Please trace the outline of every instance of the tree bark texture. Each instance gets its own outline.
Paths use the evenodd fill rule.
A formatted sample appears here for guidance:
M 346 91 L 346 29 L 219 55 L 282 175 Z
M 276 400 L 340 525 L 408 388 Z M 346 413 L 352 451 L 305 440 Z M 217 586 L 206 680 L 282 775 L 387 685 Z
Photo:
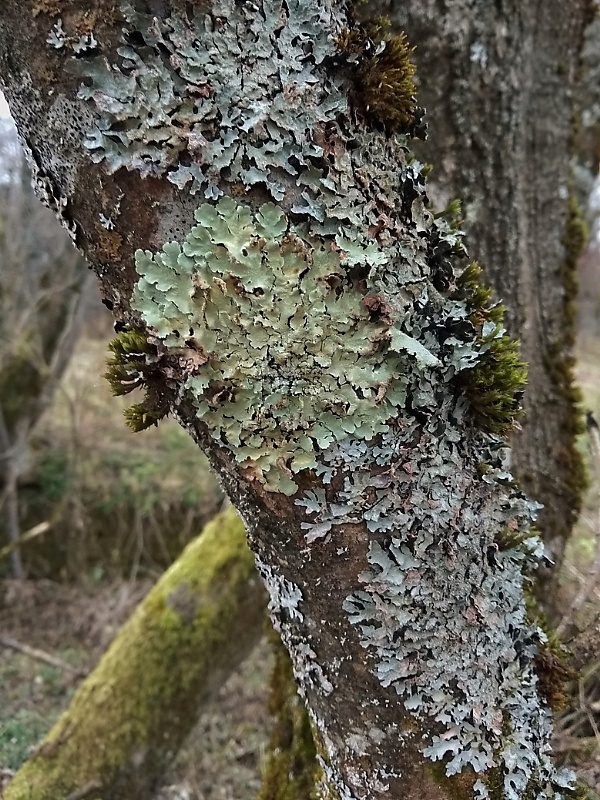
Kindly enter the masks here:
M 562 0 L 523 3 L 517 0 L 484 3 L 471 0 L 417 0 L 384 2 L 367 6 L 375 13 L 387 13 L 415 47 L 420 101 L 427 110 L 428 140 L 417 148 L 420 157 L 433 165 L 430 183 L 435 204 L 442 210 L 455 198 L 461 199 L 469 253 L 483 264 L 486 276 L 507 308 L 507 329 L 521 340 L 523 358 L 530 366 L 524 401 L 526 413 L 513 440 L 513 469 L 528 494 L 544 505 L 537 522 L 545 542 L 558 564 L 580 506 L 586 479 L 581 457 L 575 446 L 575 436 L 582 432 L 578 390 L 573 387 L 573 347 L 575 334 L 576 262 L 584 243 L 575 205 L 573 144 L 582 110 L 576 103 L 590 99 L 577 93 L 584 33 L 592 13 L 590 0 L 575 0 L 566 11 Z M 578 156 L 593 161 L 597 154 L 580 150 L 597 148 L 595 138 L 580 136 Z
M 452 226 L 430 212 L 421 167 L 409 154 L 410 137 L 421 129 L 403 39 L 381 40 L 379 28 L 356 26 L 339 3 L 308 0 L 197 3 L 104 1 L 83 12 L 78 2 L 4 0 L 0 14 L 0 73 L 39 186 L 96 268 L 109 307 L 147 341 L 123 345 L 122 384 L 146 383 L 147 400 L 133 408 L 129 421 L 138 428 L 154 421 L 169 407 L 205 451 L 246 522 L 258 567 L 269 590 L 271 616 L 291 655 L 296 679 L 310 711 L 323 773 L 319 796 L 344 800 L 451 800 L 539 800 L 572 796 L 573 776 L 555 769 L 549 757 L 550 710 L 538 691 L 537 659 L 545 637 L 526 617 L 522 572 L 538 562 L 540 545 L 530 529 L 534 508 L 514 486 L 504 464 L 502 431 L 512 424 L 521 369 Z
M 244 525 L 232 508 L 210 522 L 154 587 L 116 637 L 94 671 L 83 681 L 67 710 L 4 791 L 3 800 L 54 800 L 71 797 L 111 800 L 145 800 L 150 797 L 205 705 L 260 639 L 264 629 L 265 592 L 254 568 L 254 559 L 247 548 Z

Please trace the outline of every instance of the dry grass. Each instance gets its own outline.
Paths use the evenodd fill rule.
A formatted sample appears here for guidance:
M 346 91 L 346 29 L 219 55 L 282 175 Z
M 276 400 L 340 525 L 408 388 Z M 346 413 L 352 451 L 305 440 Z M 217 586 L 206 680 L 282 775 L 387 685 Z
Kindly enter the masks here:
M 47 575 L 72 580 L 93 573 L 96 577 L 121 575 L 129 578 L 138 574 L 158 575 L 216 512 L 222 501 L 222 493 L 208 469 L 206 460 L 187 434 L 172 420 L 164 420 L 159 427 L 135 434 L 126 427 L 121 414 L 127 403 L 125 399 L 112 397 L 108 384 L 102 377 L 107 353 L 106 339 L 86 338 L 81 342 L 54 402 L 36 432 L 31 467 L 21 493 L 25 530 L 45 519 L 52 519 L 52 529 L 39 543 L 23 552 L 31 576 Z

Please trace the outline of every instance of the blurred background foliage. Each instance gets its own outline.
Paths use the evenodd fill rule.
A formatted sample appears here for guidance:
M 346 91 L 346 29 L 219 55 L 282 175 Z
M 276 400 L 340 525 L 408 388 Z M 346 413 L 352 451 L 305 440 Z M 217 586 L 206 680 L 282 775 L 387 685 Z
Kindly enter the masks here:
M 129 432 L 122 419 L 123 408 L 132 403 L 113 398 L 103 377 L 108 341 L 113 337 L 112 318 L 100 302 L 93 277 L 53 214 L 34 197 L 29 170 L 23 159 L 11 121 L 0 118 L 0 479 L 2 483 L 0 513 L 4 522 L 0 548 L 41 523 L 50 523 L 46 533 L 11 553 L 11 559 L 0 560 L 0 575 L 67 580 L 89 577 L 130 576 L 149 571 L 158 575 L 213 515 L 221 502 L 221 494 L 196 446 L 173 420 L 138 435 Z

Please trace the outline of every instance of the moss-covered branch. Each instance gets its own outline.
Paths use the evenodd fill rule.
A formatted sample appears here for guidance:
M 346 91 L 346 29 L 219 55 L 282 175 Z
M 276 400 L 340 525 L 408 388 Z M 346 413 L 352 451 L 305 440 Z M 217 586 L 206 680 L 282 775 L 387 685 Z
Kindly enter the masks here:
M 264 618 L 264 593 L 254 569 L 254 560 L 247 546 L 243 524 L 231 508 L 209 523 L 200 537 L 193 541 L 147 596 L 117 636 L 93 673 L 82 683 L 70 706 L 6 789 L 2 800 L 55 800 L 73 796 L 111 800 L 134 800 L 148 797 L 198 717 L 202 705 L 246 655 L 262 633 Z

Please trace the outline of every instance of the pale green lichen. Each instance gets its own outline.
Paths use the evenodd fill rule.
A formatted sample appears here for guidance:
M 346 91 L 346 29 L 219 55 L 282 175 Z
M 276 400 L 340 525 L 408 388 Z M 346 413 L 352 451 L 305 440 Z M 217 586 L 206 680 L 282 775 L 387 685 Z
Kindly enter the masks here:
M 406 155 L 406 141 L 375 131 L 377 119 L 357 126 L 334 41 L 348 21 L 329 4 L 293 0 L 250 3 L 216 0 L 209 6 L 174 10 L 167 19 L 155 19 L 122 2 L 126 24 L 117 58 L 88 60 L 78 68 L 87 80 L 80 91 L 98 116 L 86 143 L 92 158 L 111 172 L 123 167 L 167 179 L 183 191 L 215 200 L 229 191 L 245 196 L 245 208 L 231 200 L 200 206 L 191 232 L 164 213 L 158 235 L 166 243 L 159 253 L 138 252 L 135 305 L 149 329 L 175 357 L 189 361 L 182 379 L 211 435 L 272 490 L 296 493 L 301 469 L 314 470 L 297 502 L 305 511 L 304 531 L 313 551 L 342 524 L 359 525 L 369 538 L 367 571 L 346 599 L 346 610 L 370 655 L 379 681 L 394 689 L 422 728 L 424 756 L 444 764 L 444 773 L 481 774 L 475 785 L 479 798 L 489 798 L 484 772 L 490 768 L 499 772 L 506 800 L 523 800 L 534 778 L 541 787 L 536 800 L 563 797 L 571 776 L 554 770 L 546 752 L 551 721 L 538 696 L 532 665 L 540 633 L 525 621 L 521 567 L 538 557 L 526 532 L 535 508 L 517 493 L 500 459 L 501 437 L 517 412 L 522 367 L 494 372 L 494 343 L 503 339 L 500 322 L 458 290 L 466 256 L 457 230 L 442 217 L 436 220 L 429 209 L 422 167 Z M 322 697 L 338 691 L 332 665 L 321 664 L 307 634 L 302 601 L 305 588 L 258 560 L 301 686 Z M 355 757 L 348 742 L 328 751 L 324 773 L 344 800 L 374 795 L 377 776 L 352 770 L 352 788 L 345 788 Z M 380 114 L 397 100 L 380 83 L 381 54 L 394 52 L 382 45 L 369 82 L 385 132 L 402 128 Z M 500 550 L 494 534 L 516 522 L 521 543 Z M 389 751 L 402 746 L 395 728 L 389 728 Z M 258 207 L 268 196 L 281 203 L 288 216 L 268 204 Z M 380 746 L 364 741 L 370 758 Z
M 339 236 L 324 242 L 311 237 L 306 226 L 291 225 L 282 210 L 271 204 L 262 205 L 256 214 L 225 197 L 214 206 L 205 203 L 196 210 L 196 223 L 183 243 L 168 242 L 159 253 L 136 251 L 136 269 L 140 276 L 132 302 L 150 329 L 171 348 L 181 347 L 183 339 L 199 353 L 198 363 L 185 385 L 214 438 L 230 447 L 237 461 L 251 467 L 269 488 L 293 495 L 298 489 L 291 475 L 317 466 L 316 453 L 351 434 L 369 440 L 386 429 L 385 423 L 405 401 L 407 363 L 410 358 L 425 370 L 441 363 L 423 345 L 389 322 L 372 318 L 368 297 L 355 290 L 348 276 L 349 267 L 381 265 L 387 259 L 379 249 L 358 239 L 352 243 Z

